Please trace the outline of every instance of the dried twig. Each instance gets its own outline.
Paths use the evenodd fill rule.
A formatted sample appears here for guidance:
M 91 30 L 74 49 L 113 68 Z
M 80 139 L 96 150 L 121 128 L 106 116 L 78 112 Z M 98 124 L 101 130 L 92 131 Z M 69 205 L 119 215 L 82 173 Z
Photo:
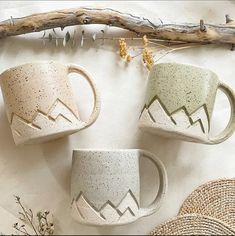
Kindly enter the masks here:
M 33 214 L 31 209 L 27 210 L 25 208 L 22 204 L 20 200 L 20 197 L 19 196 L 15 196 L 16 203 L 19 204 L 23 212 L 24 213 L 20 212 L 19 213 L 20 215 L 24 217 L 25 220 L 29 223 L 33 230 L 36 235 L 38 235 L 38 233 L 34 225 L 33 220 Z
M 171 41 L 195 42 L 204 43 L 204 42 L 211 43 L 226 43 L 235 44 L 235 29 L 234 20 L 227 15 L 226 16 L 226 24 L 205 24 L 202 19 L 199 23 L 169 24 L 165 24 L 160 20 L 155 22 L 143 17 L 135 16 L 131 14 L 123 13 L 119 11 L 107 8 L 100 9 L 96 8 L 92 8 L 80 7 L 81 8 L 68 9 L 36 14 L 20 18 L 14 18 L 12 17 L 8 20 L 0 22 L 0 38 L 1 38 L 35 32 L 38 32 L 59 27 L 63 29 L 65 26 L 95 24 L 101 24 L 118 27 L 124 29 L 134 32 L 138 35 L 146 35 L 150 38 L 153 38 Z
M 16 202 L 20 207 L 22 211 L 23 212 L 19 212 L 20 217 L 20 221 L 21 220 L 30 226 L 33 231 L 33 235 L 53 235 L 54 231 L 54 225 L 51 220 L 47 218 L 51 216 L 49 211 L 39 212 L 37 214 L 37 221 L 35 222 L 33 211 L 31 209 L 27 209 L 22 203 L 20 197 L 16 196 L 15 197 Z M 27 229 L 25 224 L 14 223 L 13 227 L 17 232 L 23 235 L 30 235 L 30 234 Z

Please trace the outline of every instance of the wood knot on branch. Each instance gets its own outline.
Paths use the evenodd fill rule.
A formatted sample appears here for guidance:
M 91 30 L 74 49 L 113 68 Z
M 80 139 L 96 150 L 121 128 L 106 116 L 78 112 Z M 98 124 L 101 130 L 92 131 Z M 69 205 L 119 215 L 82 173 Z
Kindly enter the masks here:
M 85 19 L 83 19 L 83 24 L 87 24 L 91 23 L 91 18 L 89 17 L 85 17 Z
M 13 27 L 14 25 L 14 19 L 11 15 L 10 17 L 10 23 Z
M 203 20 L 201 18 L 200 23 L 200 31 L 202 32 L 206 32 L 207 30 Z
M 231 46 L 231 51 L 234 51 L 235 49 L 235 45 L 233 43 Z
M 230 23 L 234 21 L 227 13 L 225 16 L 226 20 L 226 24 Z

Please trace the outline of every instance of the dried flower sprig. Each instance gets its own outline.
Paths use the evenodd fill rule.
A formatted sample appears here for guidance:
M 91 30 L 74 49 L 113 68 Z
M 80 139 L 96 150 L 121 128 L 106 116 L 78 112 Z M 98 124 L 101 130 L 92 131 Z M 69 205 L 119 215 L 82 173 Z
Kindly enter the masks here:
M 73 33 L 69 31 L 63 31 L 63 28 L 58 35 L 58 30 L 52 29 L 54 30 L 48 32 L 44 31 L 43 36 L 39 39 L 42 39 L 44 46 L 48 40 L 48 42 L 53 44 L 58 48 L 61 44 L 63 47 L 68 46 L 74 47 L 76 45 L 83 47 L 85 41 L 89 41 L 90 40 L 94 42 L 101 41 L 103 46 L 105 41 L 118 41 L 119 50 L 119 54 L 122 59 L 129 63 L 135 58 L 141 55 L 143 63 L 148 70 L 150 70 L 154 64 L 168 54 L 178 50 L 185 49 L 208 44 L 209 43 L 187 43 L 180 41 L 169 41 L 152 38 L 148 38 L 145 34 L 143 37 L 137 36 L 139 37 L 105 37 L 105 31 L 101 30 L 91 36 L 89 33 L 85 37 L 85 30 L 76 31 L 75 29 Z M 137 43 L 142 41 L 143 45 L 138 46 L 127 45 L 127 40 L 131 42 Z M 64 34 L 61 34 L 62 30 Z
M 182 49 L 186 49 L 194 47 L 201 46 L 203 44 L 191 43 L 184 43 L 175 41 L 173 42 L 168 42 L 154 39 L 150 39 L 145 35 L 141 38 L 123 38 L 119 39 L 119 47 L 120 55 L 123 59 L 124 58 L 127 60 L 128 55 L 132 59 L 142 55 L 142 59 L 143 63 L 148 70 L 151 70 L 152 66 L 158 61 L 168 54 L 172 52 L 177 51 Z M 127 47 L 126 39 L 137 42 L 141 40 L 142 40 L 143 45 L 141 46 L 131 46 Z M 139 51 L 139 53 L 135 55 L 130 56 L 128 53 L 127 49 L 131 50 L 132 49 L 135 51 Z M 116 38 L 112 38 L 113 41 Z M 205 43 L 204 45 L 208 44 L 206 43 Z
M 143 36 L 143 41 L 144 47 L 147 47 L 149 42 L 149 41 L 146 35 Z
M 154 63 L 153 54 L 152 50 L 148 49 L 149 41 L 146 35 L 144 35 L 142 39 L 143 41 L 143 48 L 141 53 L 142 55 L 142 59 L 144 64 L 147 68 L 149 70 L 151 69 Z M 124 38 L 120 38 L 119 41 L 119 51 L 120 57 L 124 59 L 128 62 L 130 62 L 132 58 L 128 53 L 128 49 L 126 41 Z M 139 55 L 138 53 L 137 57 Z M 134 57 L 136 57 L 135 55 Z
M 143 42 L 144 46 L 142 54 L 142 57 L 144 64 L 147 68 L 149 71 L 152 67 L 154 63 L 153 54 L 153 53 L 148 47 L 149 42 L 147 37 L 145 34 L 143 37 Z
M 121 57 L 122 58 L 126 60 L 128 62 L 130 62 L 132 58 L 128 52 L 128 47 L 125 39 L 124 38 L 120 38 L 119 41 L 119 53 Z
M 20 206 L 21 210 L 19 213 L 20 217 L 18 218 L 25 223 L 23 224 L 16 223 L 12 226 L 17 232 L 18 234 L 23 235 L 30 235 L 28 228 L 27 229 L 26 224 L 30 227 L 33 232 L 33 235 L 53 235 L 54 231 L 54 224 L 52 220 L 52 216 L 49 211 L 41 211 L 37 213 L 37 217 L 38 218 L 34 219 L 34 215 L 32 210 L 27 208 L 23 205 L 19 196 L 15 196 L 16 203 Z
M 50 216 L 50 212 L 48 211 L 41 211 L 37 213 L 38 223 L 39 223 L 38 227 L 40 235 L 53 235 L 54 231 L 54 224 L 51 220 L 50 222 L 48 218 Z
M 144 48 L 143 51 L 142 56 L 144 64 L 147 68 L 149 70 L 151 69 L 154 64 L 153 54 L 152 51 L 147 48 Z
M 119 50 L 121 58 L 125 59 L 128 53 L 127 50 L 127 46 L 126 42 L 124 38 L 120 38 L 119 41 Z

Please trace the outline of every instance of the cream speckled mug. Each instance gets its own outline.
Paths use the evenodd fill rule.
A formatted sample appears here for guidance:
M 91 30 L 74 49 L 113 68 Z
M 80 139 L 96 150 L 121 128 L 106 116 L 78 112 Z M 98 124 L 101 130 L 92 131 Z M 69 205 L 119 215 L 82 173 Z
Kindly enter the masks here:
M 154 65 L 150 73 L 147 91 L 146 93 L 145 104 L 142 110 L 139 121 L 139 127 L 144 130 L 162 135 L 164 136 L 176 138 L 188 141 L 210 144 L 216 144 L 222 142 L 231 136 L 235 128 L 235 95 L 232 89 L 219 80 L 218 76 L 213 72 L 207 69 L 190 65 L 171 63 L 162 63 Z M 216 95 L 218 89 L 220 89 L 226 94 L 229 99 L 231 107 L 231 115 L 229 123 L 225 129 L 220 134 L 215 137 L 211 137 L 209 133 L 210 129 L 212 113 L 213 111 Z
M 130 223 L 142 217 L 152 214 L 158 210 L 165 195 L 167 184 L 167 178 L 165 168 L 159 159 L 153 153 L 138 149 L 128 149 L 124 150 L 120 149 L 114 150 L 84 150 L 82 149 L 73 151 L 72 176 L 71 183 L 72 216 L 80 223 L 95 225 L 117 225 Z M 156 192 L 156 197 L 148 207 L 144 208 L 140 206 L 140 183 L 139 160 L 142 156 L 152 161 L 157 170 L 159 178 L 159 187 Z
M 99 114 L 100 108 L 100 99 L 96 87 L 88 73 L 82 68 L 76 65 L 65 65 L 58 62 L 49 62 L 30 63 L 11 68 L 7 70 L 0 75 L 0 83 L 5 104 L 6 113 L 11 126 L 13 137 L 16 144 L 26 144 L 43 142 L 71 134 L 87 127 L 94 123 Z M 67 75 L 74 72 L 80 74 L 88 81 L 92 89 L 94 96 L 94 106 L 92 114 L 87 122 L 82 121 L 79 117 L 78 111 L 75 100 L 73 96 L 72 89 Z

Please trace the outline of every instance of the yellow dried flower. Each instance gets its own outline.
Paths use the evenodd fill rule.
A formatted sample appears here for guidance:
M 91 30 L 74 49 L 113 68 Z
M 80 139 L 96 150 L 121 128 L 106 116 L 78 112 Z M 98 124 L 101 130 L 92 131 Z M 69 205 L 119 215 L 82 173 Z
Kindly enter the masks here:
M 144 47 L 147 47 L 148 45 L 148 41 L 149 43 L 147 36 L 145 35 L 144 34 L 143 39 Z
M 132 60 L 132 57 L 129 55 L 127 55 L 126 60 L 128 63 Z
M 148 50 L 150 49 L 144 48 L 143 51 L 142 56 L 143 56 L 142 58 L 144 63 L 149 70 L 151 69 L 154 63 L 154 61 L 152 51 Z
M 122 58 L 126 60 L 126 62 L 130 63 L 129 62 L 133 59 L 132 58 L 128 53 L 128 47 L 125 39 L 124 38 L 120 38 L 119 41 L 119 53 L 121 57 Z
M 121 58 L 125 59 L 128 54 L 127 50 L 127 46 L 126 42 L 124 38 L 120 38 L 119 41 L 119 51 Z

